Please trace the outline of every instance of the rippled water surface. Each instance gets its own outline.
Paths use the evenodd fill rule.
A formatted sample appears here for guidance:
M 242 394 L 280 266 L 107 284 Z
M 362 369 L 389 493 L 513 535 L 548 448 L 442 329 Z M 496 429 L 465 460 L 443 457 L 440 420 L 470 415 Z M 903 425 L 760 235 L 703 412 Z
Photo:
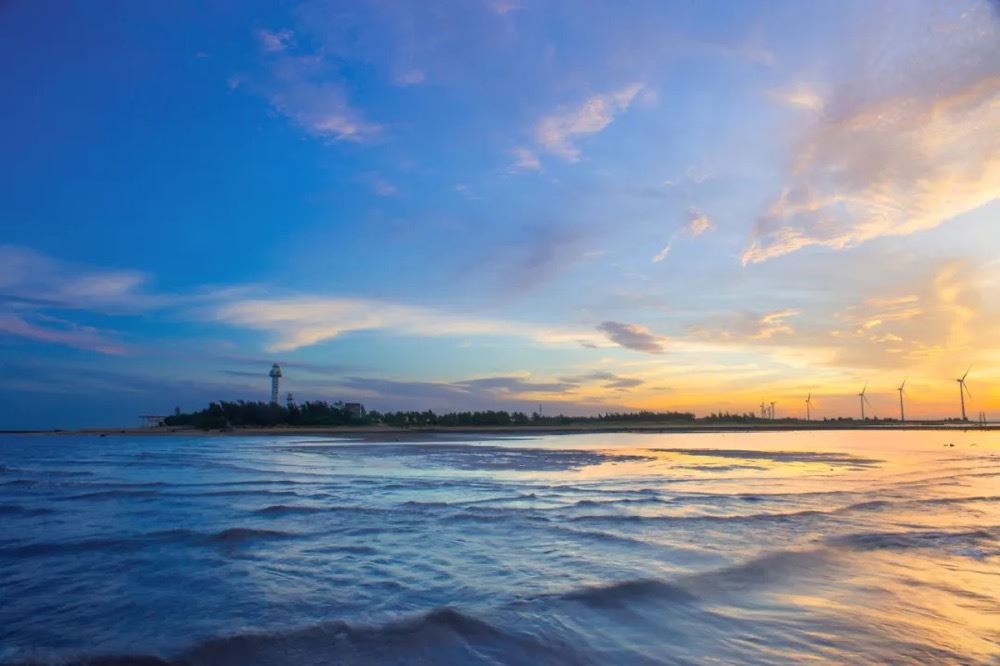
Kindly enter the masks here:
M 491 439 L 467 436 L 380 443 L 321 437 L 160 437 L 0 436 L 0 661 L 56 663 L 114 656 L 195 664 L 562 663 L 1000 663 L 1000 432 L 858 432 L 734 434 L 613 434 Z

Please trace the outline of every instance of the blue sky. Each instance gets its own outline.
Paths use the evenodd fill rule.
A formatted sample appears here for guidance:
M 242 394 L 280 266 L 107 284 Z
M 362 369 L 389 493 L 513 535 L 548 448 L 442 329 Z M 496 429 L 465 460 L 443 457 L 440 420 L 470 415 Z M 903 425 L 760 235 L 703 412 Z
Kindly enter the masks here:
M 591 413 L 608 409 L 751 410 L 764 398 L 797 415 L 811 390 L 823 415 L 853 414 L 860 385 L 870 381 L 875 413 L 893 416 L 897 383 L 909 376 L 913 415 L 946 416 L 957 410 L 953 379 L 971 365 L 976 410 L 1000 409 L 1000 309 L 995 298 L 1000 278 L 1000 6 L 989 2 L 546 2 L 474 0 L 463 2 L 0 3 L 0 115 L 0 368 L 0 428 L 132 424 L 136 415 L 197 407 L 211 399 L 266 399 L 270 363 L 284 363 L 287 388 L 303 399 L 357 399 L 375 408 L 502 408 Z

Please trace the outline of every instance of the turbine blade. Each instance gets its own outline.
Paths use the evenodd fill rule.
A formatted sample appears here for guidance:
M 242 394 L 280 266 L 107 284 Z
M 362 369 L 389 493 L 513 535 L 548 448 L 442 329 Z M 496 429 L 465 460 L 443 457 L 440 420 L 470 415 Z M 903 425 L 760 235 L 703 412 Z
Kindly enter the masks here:
M 963 381 L 961 384 L 964 390 L 970 399 L 972 396 L 971 392 L 968 388 L 966 382 Z
M 969 366 L 969 367 L 965 373 L 962 377 L 961 379 L 964 383 L 964 381 L 971 370 L 971 367 L 973 366 Z

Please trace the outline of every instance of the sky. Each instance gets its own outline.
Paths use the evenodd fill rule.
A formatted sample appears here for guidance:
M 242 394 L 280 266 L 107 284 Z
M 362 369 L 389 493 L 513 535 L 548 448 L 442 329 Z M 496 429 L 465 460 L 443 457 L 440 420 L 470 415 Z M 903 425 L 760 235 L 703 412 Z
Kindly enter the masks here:
M 1000 3 L 993 0 L 760 2 L 492 0 L 241 2 L 6 2 L 0 11 L 0 428 L 136 425 L 137 416 L 200 408 L 212 399 L 268 400 L 270 363 L 283 364 L 283 385 L 298 400 L 354 400 L 376 409 L 511 409 L 576 414 L 638 409 L 748 412 L 774 400 L 778 416 L 803 416 L 809 394 L 814 418 L 858 415 L 861 388 L 867 384 L 868 415 L 898 417 L 898 387 L 904 380 L 908 417 L 958 417 L 958 378 L 969 368 L 969 414 L 1000 419 Z

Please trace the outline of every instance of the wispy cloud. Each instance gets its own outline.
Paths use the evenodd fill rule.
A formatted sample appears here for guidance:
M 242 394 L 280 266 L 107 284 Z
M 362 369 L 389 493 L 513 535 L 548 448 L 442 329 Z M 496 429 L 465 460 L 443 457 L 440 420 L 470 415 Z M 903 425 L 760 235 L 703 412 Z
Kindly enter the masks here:
M 434 409 L 444 411 L 467 409 L 508 409 L 533 410 L 538 401 L 544 401 L 546 413 L 593 413 L 622 407 L 601 397 L 592 397 L 575 392 L 579 384 L 574 382 L 535 380 L 527 374 L 517 375 L 480 377 L 447 381 L 426 381 L 353 376 L 341 378 L 338 382 L 341 392 L 375 405 L 384 405 L 391 409 Z
M 414 86 L 422 84 L 426 81 L 426 73 L 422 70 L 413 68 L 398 72 L 394 77 L 394 82 L 397 86 L 406 87 Z
M 674 239 L 673 235 L 668 242 L 652 259 L 653 263 L 658 263 L 662 261 L 667 258 L 672 250 Z
M 383 197 L 390 197 L 398 195 L 398 190 L 396 186 L 382 178 L 377 177 L 371 180 L 372 191 L 377 195 Z
M 351 105 L 345 83 L 334 65 L 325 58 L 323 53 L 301 54 L 290 48 L 294 43 L 294 34 L 289 30 L 272 31 L 262 30 L 257 34 L 264 57 L 264 72 L 260 77 L 241 79 L 239 86 L 264 96 L 274 109 L 311 134 L 337 141 L 365 142 L 379 136 L 384 131 L 380 125 L 366 119 L 363 113 Z
M 667 339 L 663 336 L 656 335 L 646 327 L 640 325 L 610 321 L 606 321 L 598 325 L 597 329 L 606 335 L 609 340 L 622 347 L 633 350 L 649 353 L 662 353 Z
M 639 378 L 622 376 L 606 371 L 595 371 L 578 375 L 560 378 L 560 381 L 570 385 L 576 386 L 590 384 L 597 384 L 600 388 L 604 389 L 620 391 L 626 391 L 644 385 L 646 380 Z
M 104 311 L 132 311 L 152 306 L 158 299 L 142 290 L 148 277 L 139 271 L 98 269 L 61 261 L 20 246 L 0 245 L 0 303 L 55 307 L 69 309 L 92 309 Z
M 311 62 L 298 59 L 291 59 L 280 67 L 272 84 L 268 86 L 267 98 L 274 108 L 313 135 L 340 141 L 365 142 L 379 136 L 384 129 L 378 124 L 368 121 L 359 110 L 352 107 L 342 84 L 333 80 L 311 79 L 307 73 L 315 67 Z
M 279 298 L 239 300 L 219 306 L 212 311 L 213 318 L 224 323 L 264 331 L 274 337 L 269 349 L 276 352 L 293 350 L 317 344 L 348 332 L 382 330 L 407 335 L 435 337 L 454 336 L 511 336 L 528 338 L 543 344 L 558 344 L 579 345 L 585 342 L 593 344 L 600 341 L 599 336 L 585 331 L 576 331 L 541 325 L 481 318 L 446 312 L 428 308 L 375 300 L 313 297 Z
M 694 339 L 741 344 L 768 343 L 786 343 L 788 338 L 797 333 L 789 320 L 801 315 L 801 310 L 793 308 L 785 308 L 766 312 L 741 312 L 714 317 L 705 322 L 691 327 L 690 332 Z
M 653 257 L 652 262 L 657 263 L 662 262 L 670 253 L 679 234 L 684 234 L 692 238 L 696 238 L 708 231 L 712 229 L 713 226 L 709 217 L 704 213 L 693 207 L 688 210 L 688 217 L 684 227 L 672 234 L 667 244 Z
M 881 236 L 910 234 L 932 228 L 1000 197 L 1000 74 L 995 63 L 1000 62 L 1000 27 L 990 20 L 972 30 L 949 26 L 947 17 L 941 19 L 941 28 L 925 31 L 924 41 L 901 54 L 878 52 L 875 57 L 881 72 L 891 68 L 894 77 L 877 76 L 872 82 L 861 79 L 831 98 L 798 148 L 787 183 L 760 218 L 742 257 L 743 264 L 760 262 L 814 245 L 838 249 L 848 248 Z
M 515 159 L 512 165 L 512 169 L 523 170 L 533 170 L 537 171 L 541 169 L 541 164 L 539 158 L 534 152 L 527 148 L 521 147 L 514 149 L 513 154 Z
M 521 3 L 514 0 L 486 0 L 486 5 L 490 12 L 500 15 L 505 15 L 512 12 L 521 10 L 523 8 Z
M 126 347 L 113 339 L 112 335 L 92 327 L 81 326 L 65 320 L 34 315 L 35 322 L 29 321 L 26 317 L 11 313 L 0 312 L 0 333 L 6 334 L 26 339 L 87 350 L 109 355 L 121 355 L 126 353 Z
M 824 105 L 824 100 L 817 92 L 806 86 L 795 86 L 793 87 L 771 91 L 769 95 L 773 99 L 783 104 L 794 107 L 811 111 L 818 111 L 822 109 Z
M 278 52 L 283 51 L 290 46 L 294 44 L 294 32 L 288 29 L 283 29 L 275 31 L 266 29 L 262 29 L 257 32 L 258 40 L 263 50 L 269 52 Z
M 571 162 L 579 161 L 581 153 L 573 141 L 579 137 L 600 132 L 610 125 L 618 115 L 627 110 L 643 87 L 643 83 L 633 83 L 610 93 L 594 95 L 583 102 L 580 106 L 561 110 L 540 120 L 535 129 L 535 137 L 539 144 L 549 151 Z

